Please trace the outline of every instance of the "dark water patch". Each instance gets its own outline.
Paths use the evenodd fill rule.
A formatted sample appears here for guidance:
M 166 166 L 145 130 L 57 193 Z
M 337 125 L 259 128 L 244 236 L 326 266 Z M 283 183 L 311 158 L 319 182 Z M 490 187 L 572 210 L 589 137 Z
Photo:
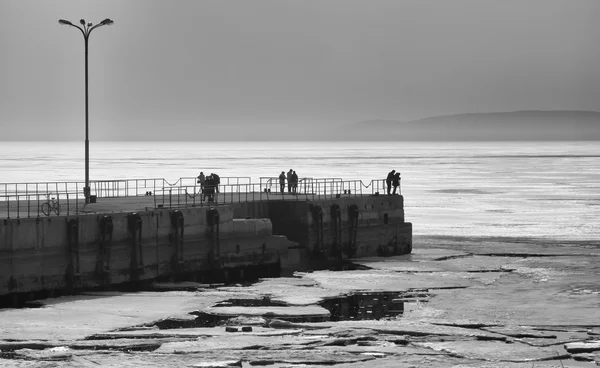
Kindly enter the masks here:
M 433 261 L 442 261 L 454 259 L 465 258 L 473 257 L 474 255 L 470 253 L 467 254 L 453 255 L 452 255 L 435 258 L 434 257 Z
M 510 273 L 514 271 L 514 269 L 505 269 L 499 268 L 501 269 L 486 269 L 472 270 L 468 270 L 464 272 L 471 273 Z
M 533 257 L 563 257 L 566 255 L 562 254 L 553 254 L 531 253 L 482 253 L 477 255 L 480 255 L 478 256 L 500 257 L 526 258 Z
M 337 264 L 328 268 L 329 271 L 346 271 L 365 270 L 371 270 L 374 268 L 368 266 L 351 262 L 342 262 L 344 263 Z
M 317 304 L 330 312 L 329 316 L 324 314 L 316 316 L 308 315 L 294 315 L 276 316 L 271 313 L 266 313 L 259 318 L 264 318 L 264 327 L 273 327 L 269 324 L 273 317 L 285 323 L 290 324 L 309 322 L 341 321 L 346 320 L 376 320 L 388 318 L 393 318 L 413 309 L 417 306 L 417 302 L 427 302 L 432 296 L 427 289 L 422 290 L 413 290 L 405 292 L 358 292 L 338 297 L 328 298 Z M 198 311 L 190 313 L 197 317 L 189 320 L 165 319 L 143 327 L 156 327 L 161 330 L 166 329 L 209 327 L 226 326 L 230 320 L 235 320 L 238 316 L 212 314 Z M 267 307 L 272 306 L 277 307 L 288 306 L 283 302 L 272 301 L 268 298 L 261 299 L 230 299 L 219 302 L 213 307 Z
M 111 352 L 118 351 L 126 353 L 137 352 L 151 352 L 161 347 L 162 342 L 155 342 L 157 343 L 152 343 L 136 344 L 132 343 L 131 345 L 119 346 L 114 346 L 101 344 L 96 346 L 70 346 L 68 347 L 74 350 L 91 350 Z
M 21 349 L 42 350 L 55 347 L 56 346 L 50 343 L 36 342 L 32 342 L 19 340 L 15 340 L 5 339 L 5 342 L 0 344 L 0 353 L 9 353 Z
M 17 357 L 16 353 L 12 352 L 6 352 L 0 351 L 0 359 L 13 360 L 17 359 Z
M 409 309 L 405 304 L 410 302 L 423 301 L 429 298 L 429 294 L 423 293 L 377 292 L 358 292 L 343 296 L 332 298 L 328 298 L 317 304 L 330 311 L 330 321 L 359 320 L 378 320 L 386 318 L 393 318 L 402 314 Z
M 230 317 L 225 318 L 215 315 L 202 312 L 195 312 L 191 313 L 197 317 L 193 319 L 166 319 L 152 323 L 151 325 L 145 325 L 148 327 L 156 327 L 160 330 L 173 329 L 196 328 L 207 328 L 219 326 L 224 325 L 226 320 Z
M 287 306 L 287 303 L 283 302 L 273 301 L 269 298 L 262 298 L 260 299 L 230 299 L 218 302 L 214 307 L 254 307 L 275 306 Z

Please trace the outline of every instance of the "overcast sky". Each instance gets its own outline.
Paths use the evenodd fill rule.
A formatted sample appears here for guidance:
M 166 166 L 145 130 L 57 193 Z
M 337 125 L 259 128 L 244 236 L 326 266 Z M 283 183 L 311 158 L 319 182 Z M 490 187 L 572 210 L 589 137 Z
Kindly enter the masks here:
M 84 124 L 84 42 L 79 30 L 57 24 L 60 17 L 78 23 L 80 18 L 97 23 L 109 16 L 116 24 L 94 30 L 90 38 L 89 64 L 90 86 L 90 135 L 93 139 L 156 138 L 189 139 L 201 127 L 227 130 L 232 126 L 283 128 L 294 134 L 307 125 L 318 129 L 327 125 L 375 119 L 407 120 L 443 114 L 541 109 L 600 110 L 600 0 L 361 0 L 248 0 L 240 1 L 166 0 L 61 1 L 0 0 L 0 122 L 2 131 L 0 139 L 83 138 Z

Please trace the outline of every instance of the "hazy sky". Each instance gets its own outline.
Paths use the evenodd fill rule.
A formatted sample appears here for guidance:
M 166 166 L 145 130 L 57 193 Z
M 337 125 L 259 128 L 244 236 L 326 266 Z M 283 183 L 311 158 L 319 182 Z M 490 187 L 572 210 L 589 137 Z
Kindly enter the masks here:
M 267 130 L 282 129 L 292 135 L 310 129 L 321 129 L 327 125 L 374 119 L 406 120 L 451 113 L 506 111 L 526 109 L 567 109 L 600 110 L 600 1 L 596 0 L 313 0 L 255 0 L 231 1 L 176 0 L 54 1 L 0 0 L 0 139 L 84 138 L 84 42 L 78 30 L 57 24 L 60 17 L 76 23 L 82 18 L 95 23 L 109 16 L 116 24 L 94 30 L 90 38 L 90 139 L 161 138 L 195 139 L 198 134 L 216 129 L 236 131 L 241 124 Z

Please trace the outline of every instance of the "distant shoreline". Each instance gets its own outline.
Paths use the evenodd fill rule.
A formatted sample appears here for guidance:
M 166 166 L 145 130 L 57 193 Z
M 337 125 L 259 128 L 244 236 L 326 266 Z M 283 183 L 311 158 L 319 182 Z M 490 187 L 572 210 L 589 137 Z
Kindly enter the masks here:
M 182 121 L 169 121 L 169 128 L 165 129 L 156 122 L 140 122 L 135 126 L 145 128 L 132 133 L 132 122 L 122 122 L 128 128 L 118 131 L 96 130 L 96 124 L 90 136 L 91 142 L 193 142 L 336 142 L 344 141 L 369 142 L 438 142 L 442 141 L 463 142 L 481 141 L 486 142 L 519 141 L 523 142 L 600 141 L 600 112 L 579 110 L 523 110 L 509 112 L 471 113 L 435 116 L 409 121 L 378 119 L 359 122 L 342 123 L 336 122 L 318 124 L 314 122 L 306 122 L 305 124 L 291 123 L 282 120 L 281 124 L 242 123 L 220 124 L 198 123 Z M 35 131 L 24 131 L 22 125 L 12 124 L 11 128 L 0 138 L 1 142 L 16 141 L 47 142 L 80 141 L 84 139 L 83 129 L 63 131 L 57 139 L 52 139 L 54 132 L 51 126 Z
M 391 139 L 401 141 L 462 141 L 466 142 L 477 141 L 528 141 L 537 142 L 544 141 L 548 142 L 561 141 L 595 141 L 600 140 L 600 112 L 592 111 L 560 110 L 550 111 L 522 110 L 524 111 L 484 113 L 472 113 L 438 116 L 409 121 L 381 120 L 372 120 L 354 124 L 348 130 L 346 137 L 350 138 L 359 136 L 364 140 L 372 140 Z

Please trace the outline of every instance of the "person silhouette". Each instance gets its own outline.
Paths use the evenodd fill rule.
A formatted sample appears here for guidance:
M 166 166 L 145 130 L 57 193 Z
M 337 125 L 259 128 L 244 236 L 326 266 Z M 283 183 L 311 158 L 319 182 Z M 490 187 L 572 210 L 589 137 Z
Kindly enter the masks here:
M 293 171 L 294 170 L 290 169 L 287 174 L 288 188 L 288 193 L 291 193 L 292 191 L 292 179 Z
M 393 195 L 399 194 L 399 191 L 397 194 L 396 192 L 400 184 L 400 172 L 396 172 L 392 180 L 393 190 Z
M 200 184 L 201 188 L 201 190 L 204 186 L 206 179 L 206 178 L 203 172 L 201 171 L 197 178 L 197 183 Z
M 387 193 L 389 196 L 391 191 L 392 182 L 394 178 L 395 170 L 390 171 L 388 174 L 386 179 Z
M 293 194 L 297 194 L 298 178 L 298 176 L 294 170 L 292 173 L 292 182 L 290 183 L 292 188 L 292 192 Z
M 286 175 L 284 171 L 283 170 L 279 176 L 280 190 L 281 194 L 285 193 L 284 192 L 285 187 Z

